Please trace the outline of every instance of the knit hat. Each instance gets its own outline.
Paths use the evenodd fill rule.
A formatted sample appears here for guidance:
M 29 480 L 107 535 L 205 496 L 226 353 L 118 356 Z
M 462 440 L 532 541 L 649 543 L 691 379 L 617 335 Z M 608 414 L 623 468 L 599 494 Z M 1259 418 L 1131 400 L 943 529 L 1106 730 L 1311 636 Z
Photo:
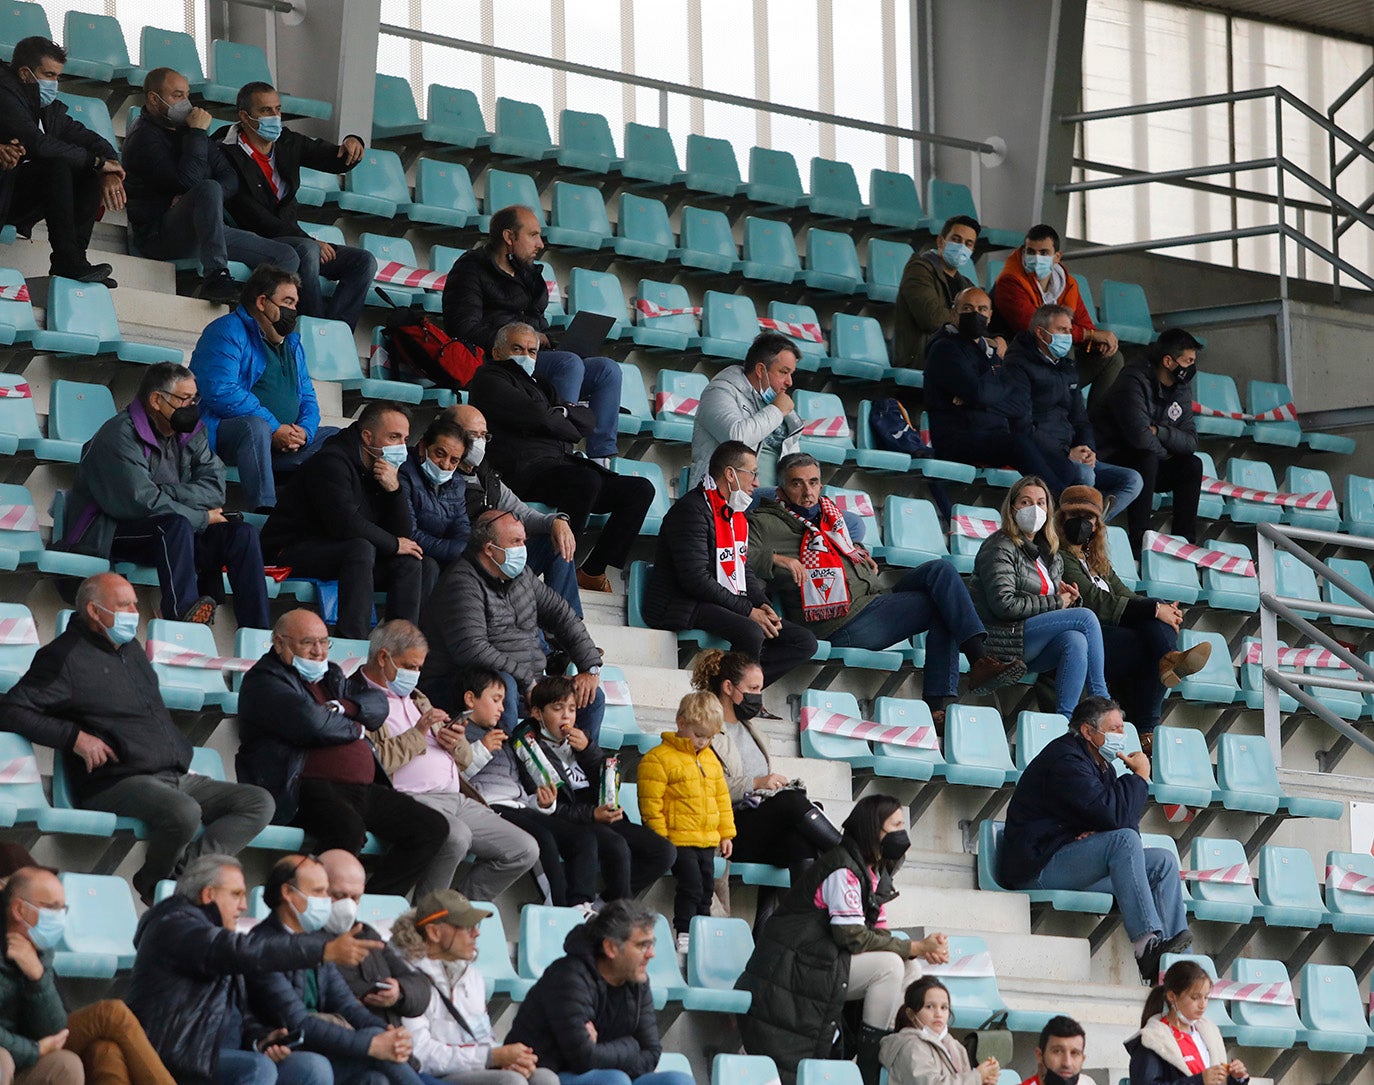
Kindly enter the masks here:
M 1090 515 L 1101 519 L 1104 511 L 1102 494 L 1095 488 L 1085 485 L 1074 485 L 1064 489 L 1059 500 L 1059 510 L 1062 517 L 1068 519 L 1077 516 Z
M 453 926 L 463 928 L 474 927 L 494 913 L 474 907 L 465 895 L 453 889 L 440 889 L 428 894 L 416 904 L 416 926 L 421 927 L 432 922 L 443 922 Z

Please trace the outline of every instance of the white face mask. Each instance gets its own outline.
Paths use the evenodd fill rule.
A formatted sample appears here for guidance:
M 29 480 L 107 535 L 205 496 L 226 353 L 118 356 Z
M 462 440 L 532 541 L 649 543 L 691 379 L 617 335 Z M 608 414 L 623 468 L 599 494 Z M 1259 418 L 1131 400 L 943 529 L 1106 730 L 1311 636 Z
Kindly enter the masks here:
M 1029 505 L 1016 510 L 1014 517 L 1016 523 L 1023 533 L 1029 536 L 1033 536 L 1043 528 L 1047 520 L 1047 512 L 1043 507 L 1036 505 Z
M 949 1034 L 947 1028 L 939 1032 L 935 1031 L 928 1026 L 923 1025 L 921 1029 L 921 1035 L 927 1039 L 940 1044 Z
M 752 495 L 741 488 L 730 490 L 727 497 L 727 504 L 730 509 L 735 512 L 744 512 L 752 502 Z
M 358 910 L 358 903 L 351 898 L 346 897 L 332 902 L 329 916 L 324 925 L 324 930 L 330 934 L 337 936 L 351 929 L 355 923 Z
M 487 439 L 479 437 L 471 439 L 462 461 L 470 466 L 475 468 L 481 464 L 484 457 Z

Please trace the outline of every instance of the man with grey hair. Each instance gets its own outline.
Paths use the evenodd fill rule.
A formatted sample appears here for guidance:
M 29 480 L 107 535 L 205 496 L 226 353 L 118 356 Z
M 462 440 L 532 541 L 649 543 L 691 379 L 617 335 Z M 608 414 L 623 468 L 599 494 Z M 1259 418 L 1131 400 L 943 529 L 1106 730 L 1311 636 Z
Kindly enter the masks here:
M 388 710 L 385 724 L 373 741 L 396 789 L 441 814 L 448 821 L 449 835 L 415 885 L 416 899 L 432 891 L 450 888 L 459 863 L 469 853 L 475 859 L 458 888 L 471 899 L 494 900 L 538 860 L 538 846 L 532 837 L 493 812 L 461 774 L 472 764 L 473 755 L 462 726 L 415 688 L 429 651 L 428 641 L 415 625 L 399 619 L 379 625 L 370 636 L 368 658 L 359 672 L 371 688 L 385 696 Z
M 141 820 L 147 829 L 147 848 L 142 868 L 132 877 L 134 889 L 150 903 L 157 883 L 203 851 L 236 853 L 258 834 L 273 816 L 273 798 L 258 787 L 224 782 L 189 772 L 192 747 L 162 702 L 155 673 L 142 645 L 137 642 L 138 600 L 131 583 L 113 572 L 90 577 L 77 591 L 76 610 L 65 631 L 37 651 L 29 670 L 0 703 L 2 726 L 59 753 L 77 806 Z
M 130 406 L 103 424 L 83 449 L 67 510 L 63 542 L 67 549 L 112 560 L 154 565 L 162 592 L 161 615 L 165 619 L 210 624 L 218 601 L 223 598 L 223 571 L 227 566 L 238 626 L 265 629 L 270 619 L 258 529 L 235 514 L 225 515 L 225 467 L 211 449 L 201 417 L 195 376 L 184 366 L 166 361 L 149 367 Z
M 126 1002 L 138 1017 L 164 1064 L 182 1085 L 223 1085 L 272 1077 L 274 1060 L 260 1050 L 243 1049 L 244 999 L 241 976 L 314 967 L 322 962 L 348 966 L 357 965 L 384 943 L 357 938 L 358 926 L 334 936 L 326 932 L 248 941 L 235 927 L 248 909 L 248 894 L 240 862 L 226 854 L 204 854 L 185 867 L 173 895 L 153 906 L 140 920 L 134 939 L 137 952 Z
M 1003 360 L 1014 398 L 1011 409 L 1013 416 L 1028 420 L 1031 439 L 1081 485 L 1094 486 L 1104 497 L 1107 521 L 1127 507 L 1140 494 L 1143 484 L 1138 471 L 1102 462 L 1096 457 L 1094 433 L 1081 392 L 1078 366 L 1073 355 L 1073 311 L 1060 304 L 1044 304 L 1032 314 L 1029 329 L 1016 335 Z

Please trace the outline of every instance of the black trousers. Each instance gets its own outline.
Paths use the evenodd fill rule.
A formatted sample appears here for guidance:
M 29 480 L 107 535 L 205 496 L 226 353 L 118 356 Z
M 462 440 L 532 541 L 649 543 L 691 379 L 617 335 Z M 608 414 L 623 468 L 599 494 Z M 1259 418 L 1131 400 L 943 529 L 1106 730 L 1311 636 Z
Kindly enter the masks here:
M 333 633 L 341 638 L 366 639 L 370 632 L 374 589 L 386 591 L 386 619 L 405 619 L 413 623 L 418 622 L 423 574 L 422 560 L 405 555 L 379 556 L 374 546 L 364 539 L 337 540 L 307 537 L 280 549 L 276 559 L 303 577 L 338 581 L 338 619 Z
M 364 846 L 369 831 L 390 847 L 377 860 L 367 884 L 368 892 L 378 894 L 407 895 L 448 837 L 449 825 L 444 815 L 385 784 L 343 784 L 317 779 L 302 779 L 299 784 L 298 809 L 292 823 L 315 839 L 318 853 L 337 847 L 358 854 Z
M 86 253 L 101 200 L 100 175 L 88 170 L 73 169 L 68 163 L 47 159 L 25 161 L 16 171 L 13 194 L 6 220 L 27 232 L 38 220 L 46 221 L 52 251 L 50 261 L 54 273 L 84 269 L 87 262 Z
M 551 504 L 568 516 L 574 534 L 580 542 L 590 514 L 610 514 L 596 544 L 581 566 L 591 575 L 601 575 L 607 566 L 623 568 L 654 497 L 653 483 L 646 479 L 619 475 L 587 460 L 567 456 L 560 464 L 543 466 L 531 477 L 525 479 L 517 492 L 525 500 Z
M 1172 493 L 1172 533 L 1194 543 L 1197 538 L 1197 515 L 1203 466 L 1200 458 L 1192 454 L 1159 457 L 1147 451 L 1127 449 L 1118 451 L 1106 459 L 1114 465 L 1135 470 L 1142 476 L 1143 493 L 1126 508 L 1127 529 L 1132 549 L 1138 558 L 1141 553 L 1144 533 L 1149 527 L 1152 510 L 1151 493 Z
M 677 846 L 673 872 L 678 881 L 674 901 L 674 929 L 676 933 L 689 933 L 692 918 L 699 915 L 706 916 L 710 915 L 714 886 L 714 870 L 715 848 Z
M 672 869 L 677 851 L 670 842 L 646 827 L 623 817 L 611 824 L 594 823 L 589 827 L 596 846 L 597 858 L 603 881 L 602 898 L 607 901 L 636 896 Z
M 1109 690 L 1122 707 L 1126 719 L 1135 724 L 1140 733 L 1150 733 L 1159 724 L 1163 704 L 1167 690 L 1159 679 L 1158 663 L 1164 654 L 1177 649 L 1178 636 L 1172 626 L 1153 618 L 1131 627 L 1103 624 L 1104 674 Z
M 818 640 L 813 633 L 801 625 L 784 620 L 778 637 L 767 638 L 762 628 L 748 617 L 711 603 L 700 603 L 695 606 L 690 625 L 730 641 L 732 650 L 744 652 L 760 661 L 765 687 L 813 657 Z
M 736 831 L 731 858 L 732 862 L 759 863 L 791 868 L 795 865 L 818 858 L 818 849 L 801 834 L 798 828 L 811 804 L 804 791 L 789 789 L 765 799 L 756 807 L 741 805 L 733 809 Z
M 564 818 L 527 807 L 493 806 L 496 813 L 533 837 L 539 848 L 540 864 L 548 883 L 550 900 L 554 906 L 563 907 L 591 901 L 594 897 L 598 853 L 595 835 L 587 831 L 587 827 Z

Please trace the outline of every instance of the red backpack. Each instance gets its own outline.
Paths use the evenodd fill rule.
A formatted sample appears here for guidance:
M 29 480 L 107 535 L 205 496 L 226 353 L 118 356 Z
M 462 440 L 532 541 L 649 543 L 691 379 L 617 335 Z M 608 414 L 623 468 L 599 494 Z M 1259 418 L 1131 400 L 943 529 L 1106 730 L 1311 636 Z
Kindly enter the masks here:
M 403 366 L 441 387 L 457 390 L 464 389 L 484 360 L 484 351 L 459 340 L 450 338 L 440 326 L 419 312 L 409 311 L 391 317 L 382 333 L 383 344 L 394 366 Z

